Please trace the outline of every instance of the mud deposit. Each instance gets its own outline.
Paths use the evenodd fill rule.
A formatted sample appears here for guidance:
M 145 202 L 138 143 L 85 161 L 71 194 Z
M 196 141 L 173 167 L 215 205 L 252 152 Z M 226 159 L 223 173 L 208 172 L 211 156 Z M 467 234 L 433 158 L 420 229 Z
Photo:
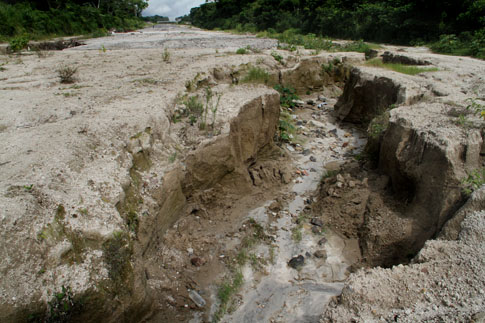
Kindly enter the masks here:
M 76 47 L 53 51 L 48 47 L 14 56 L 1 55 L 0 88 L 0 242 L 0 322 L 49 321 L 57 314 L 76 322 L 374 322 L 387 321 L 480 322 L 485 314 L 484 195 L 481 187 L 462 180 L 485 166 L 484 121 L 468 107 L 472 98 L 476 104 L 485 105 L 485 64 L 479 60 L 430 54 L 427 49 L 383 46 L 380 52 L 405 61 L 423 61 L 439 70 L 412 76 L 368 66 L 362 53 L 316 53 L 300 48 L 295 53 L 277 49 L 277 41 L 166 24 L 135 32 L 88 40 Z M 72 84 L 60 83 L 58 69 L 78 68 Z M 297 91 L 289 101 L 273 88 L 277 85 Z M 244 55 L 235 54 L 239 48 L 247 49 Z M 52 305 L 68 301 L 69 307 Z

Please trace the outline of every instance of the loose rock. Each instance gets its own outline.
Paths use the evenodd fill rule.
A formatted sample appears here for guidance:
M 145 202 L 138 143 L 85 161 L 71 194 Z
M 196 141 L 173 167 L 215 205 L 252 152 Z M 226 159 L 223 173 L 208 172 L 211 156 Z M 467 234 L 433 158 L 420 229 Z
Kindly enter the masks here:
M 314 256 L 317 258 L 326 258 L 327 256 L 327 254 L 325 250 L 321 249 L 322 250 L 318 250 L 314 252 Z
M 310 222 L 311 224 L 315 226 L 322 227 L 323 225 L 323 221 L 320 219 L 316 218 L 312 218 Z
M 304 264 L 304 256 L 300 255 L 296 256 L 298 257 L 294 257 L 288 262 L 288 266 L 289 266 L 295 269 L 299 269 L 298 268 L 303 266 Z

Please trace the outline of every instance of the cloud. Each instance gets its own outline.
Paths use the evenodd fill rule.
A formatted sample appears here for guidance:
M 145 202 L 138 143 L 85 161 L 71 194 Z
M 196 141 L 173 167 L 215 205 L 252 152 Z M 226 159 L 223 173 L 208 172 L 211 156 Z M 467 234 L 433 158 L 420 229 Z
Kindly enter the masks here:
M 205 0 L 149 0 L 148 3 L 149 4 L 148 8 L 143 11 L 143 16 L 150 16 L 154 15 L 167 16 L 172 20 L 177 17 L 182 16 L 189 13 L 191 8 L 196 7 L 205 2 Z

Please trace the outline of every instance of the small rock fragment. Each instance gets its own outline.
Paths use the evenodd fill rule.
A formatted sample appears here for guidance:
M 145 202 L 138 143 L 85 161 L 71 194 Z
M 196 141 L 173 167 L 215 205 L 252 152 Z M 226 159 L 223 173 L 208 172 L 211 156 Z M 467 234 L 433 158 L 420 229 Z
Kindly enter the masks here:
M 312 162 L 316 162 L 317 160 L 314 156 L 310 156 L 310 161 Z
M 328 240 L 324 237 L 322 238 L 318 241 L 318 245 L 320 245 L 320 246 L 325 244 L 327 241 Z
M 320 234 L 321 232 L 320 228 L 317 226 L 313 226 L 312 228 L 312 232 L 315 234 Z
M 327 256 L 327 254 L 325 250 L 321 249 L 322 250 L 318 250 L 314 252 L 314 256 L 317 258 L 326 258 Z
M 316 226 L 321 227 L 323 226 L 323 221 L 320 219 L 316 218 L 312 218 L 310 222 L 311 224 Z
M 301 255 L 296 256 L 298 257 L 294 257 L 288 262 L 288 266 L 292 267 L 292 268 L 296 269 L 304 265 L 304 257 Z
M 326 102 L 327 100 L 325 96 L 321 95 L 319 95 L 318 98 L 318 100 L 322 102 Z

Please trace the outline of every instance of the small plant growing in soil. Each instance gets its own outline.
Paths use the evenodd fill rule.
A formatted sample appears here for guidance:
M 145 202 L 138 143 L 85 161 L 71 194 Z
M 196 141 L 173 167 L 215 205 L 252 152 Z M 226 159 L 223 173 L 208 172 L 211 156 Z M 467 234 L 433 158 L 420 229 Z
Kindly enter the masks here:
M 199 125 L 199 129 L 202 130 L 206 129 L 207 125 L 207 117 L 209 112 L 213 113 L 212 114 L 212 118 L 211 129 L 214 129 L 216 117 L 217 112 L 222 94 L 214 94 L 211 88 L 210 87 L 206 87 L 205 92 L 205 106 L 203 112 L 203 119 Z M 213 100 L 214 96 L 216 97 L 216 101 Z
M 236 51 L 236 55 L 237 54 L 243 55 L 248 53 L 247 49 L 245 48 L 240 48 Z
M 463 191 L 466 195 L 471 195 L 474 191 L 478 189 L 483 185 L 485 184 L 485 168 L 481 168 L 483 169 L 477 169 L 472 171 L 468 173 L 468 176 L 462 179 Z
M 204 109 L 203 103 L 200 100 L 198 96 L 190 96 L 184 103 L 186 107 L 186 112 L 189 117 L 191 125 L 193 125 L 203 113 Z
M 240 81 L 243 83 L 258 83 L 267 84 L 269 80 L 269 74 L 264 69 L 257 67 L 250 67 L 250 68 L 247 75 Z
M 76 307 L 78 307 L 74 301 L 72 291 L 70 287 L 65 287 L 63 284 L 61 291 L 54 294 L 52 298 L 48 303 L 49 308 L 49 312 L 47 318 L 44 322 L 69 322 L 72 318 L 75 313 Z
M 65 66 L 60 68 L 57 71 L 61 83 L 66 84 L 74 83 L 75 81 L 75 75 L 77 72 L 77 67 Z
M 283 56 L 280 55 L 276 52 L 272 52 L 271 55 L 273 58 L 281 64 L 284 65 L 283 62 Z
M 477 102 L 477 99 L 473 98 L 469 98 L 465 101 L 468 103 L 467 108 L 466 106 L 467 110 L 472 110 L 473 112 L 474 113 L 478 115 L 485 120 L 485 105 L 483 105 Z
M 168 63 L 170 62 L 171 55 L 167 48 L 165 48 L 163 53 L 162 54 L 162 58 L 163 62 Z
M 278 84 L 273 88 L 276 90 L 280 93 L 280 104 L 282 107 L 289 108 L 293 108 L 297 105 L 293 102 L 300 99 L 296 94 L 295 88 L 283 86 Z
M 220 305 L 218 311 L 214 314 L 213 318 L 213 322 L 219 322 L 220 320 L 228 310 L 231 306 L 233 296 L 237 293 L 245 281 L 243 275 L 240 271 L 236 271 L 232 273 L 232 277 L 221 284 L 218 290 L 217 296 L 219 300 Z

